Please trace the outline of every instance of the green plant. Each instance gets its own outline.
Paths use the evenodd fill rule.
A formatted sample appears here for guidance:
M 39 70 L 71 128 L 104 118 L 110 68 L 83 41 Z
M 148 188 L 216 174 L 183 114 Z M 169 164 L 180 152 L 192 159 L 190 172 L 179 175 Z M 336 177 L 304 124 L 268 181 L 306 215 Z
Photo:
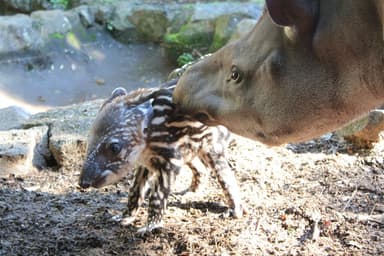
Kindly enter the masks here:
M 195 60 L 194 59 L 194 58 L 192 54 L 190 53 L 183 53 L 177 58 L 177 62 L 179 66 L 182 66 Z
M 107 22 L 106 25 L 106 29 L 111 32 L 112 30 L 113 32 L 114 28 L 113 24 L 112 24 L 109 22 Z
M 116 0 L 102 0 L 101 2 L 104 4 L 110 4 L 114 2 L 116 2 Z
M 65 35 L 61 33 L 57 32 L 53 32 L 55 33 L 51 33 L 50 36 L 49 34 L 50 38 L 57 39 L 64 39 Z
M 52 5 L 52 7 L 56 9 L 56 8 L 60 8 L 67 9 L 69 5 L 69 0 L 49 0 L 49 1 Z

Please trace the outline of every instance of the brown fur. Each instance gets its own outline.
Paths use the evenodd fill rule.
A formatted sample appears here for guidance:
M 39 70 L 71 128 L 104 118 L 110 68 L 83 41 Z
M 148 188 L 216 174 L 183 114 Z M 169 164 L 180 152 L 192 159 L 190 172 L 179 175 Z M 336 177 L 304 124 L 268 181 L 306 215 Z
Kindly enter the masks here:
M 268 11 L 264 13 L 252 31 L 243 38 L 222 48 L 214 54 L 189 68 L 180 79 L 174 93 L 174 100 L 182 111 L 192 114 L 205 113 L 210 117 L 208 123 L 224 125 L 236 133 L 272 145 L 305 140 L 335 129 L 383 103 L 384 95 L 383 17 L 384 1 L 376 0 L 353 1 L 349 0 L 266 0 Z M 242 80 L 237 82 L 230 78 L 234 64 L 240 72 Z

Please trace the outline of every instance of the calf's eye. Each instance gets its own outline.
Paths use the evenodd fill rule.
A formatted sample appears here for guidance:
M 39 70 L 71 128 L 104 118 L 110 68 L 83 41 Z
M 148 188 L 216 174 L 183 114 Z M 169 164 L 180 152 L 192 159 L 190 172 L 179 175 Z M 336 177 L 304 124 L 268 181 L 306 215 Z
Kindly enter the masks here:
M 119 154 L 122 148 L 121 144 L 120 144 L 116 142 L 112 143 L 109 146 L 110 151 L 114 154 Z
M 238 68 L 237 66 L 232 66 L 231 71 L 231 79 L 237 83 L 240 83 L 242 80 L 242 73 Z

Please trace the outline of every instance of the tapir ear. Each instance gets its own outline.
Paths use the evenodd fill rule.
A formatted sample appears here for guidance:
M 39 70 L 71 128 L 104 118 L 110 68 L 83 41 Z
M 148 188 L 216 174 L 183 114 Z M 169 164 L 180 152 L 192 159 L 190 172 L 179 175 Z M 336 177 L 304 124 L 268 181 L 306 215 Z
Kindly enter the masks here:
M 115 97 L 127 95 L 127 93 L 126 89 L 121 87 L 119 87 L 115 88 L 112 92 L 111 97 L 111 99 L 117 98 Z
M 274 23 L 281 26 L 292 26 L 296 27 L 299 31 L 303 32 L 313 28 L 314 23 L 317 18 L 318 8 L 318 0 L 266 0 L 266 6 L 270 16 Z
M 128 94 L 126 90 L 125 89 L 121 87 L 116 87 L 118 88 L 115 88 L 112 92 L 110 97 L 104 102 L 99 110 L 99 112 L 109 103 L 113 101 L 113 99 L 114 99 L 119 96 L 124 96 Z

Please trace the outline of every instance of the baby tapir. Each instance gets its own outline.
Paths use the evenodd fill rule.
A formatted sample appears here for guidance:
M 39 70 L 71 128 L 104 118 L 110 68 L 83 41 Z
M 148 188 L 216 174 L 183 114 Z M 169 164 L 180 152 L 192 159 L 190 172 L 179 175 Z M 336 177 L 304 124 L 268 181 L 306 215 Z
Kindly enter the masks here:
M 139 231 L 142 232 L 150 231 L 162 225 L 162 218 L 175 175 L 181 174 L 182 167 L 186 165 L 194 173 L 190 189 L 195 191 L 200 181 L 201 172 L 195 166 L 197 160 L 215 173 L 227 199 L 233 217 L 241 217 L 245 212 L 245 208 L 241 200 L 238 186 L 233 172 L 230 168 L 225 156 L 226 149 L 230 141 L 230 134 L 224 126 L 215 126 L 209 127 L 184 115 L 178 115 L 172 102 L 173 85 L 166 88 L 148 89 L 139 89 L 128 94 L 123 88 L 118 88 L 113 91 L 112 95 L 102 106 L 98 113 L 91 130 L 87 155 L 80 177 L 79 185 L 83 188 L 91 186 L 99 188 L 116 182 L 128 175 L 133 176 L 133 183 L 130 188 L 127 209 L 124 213 L 122 224 L 129 224 L 134 220 L 136 211 L 148 193 L 149 195 L 148 224 Z

